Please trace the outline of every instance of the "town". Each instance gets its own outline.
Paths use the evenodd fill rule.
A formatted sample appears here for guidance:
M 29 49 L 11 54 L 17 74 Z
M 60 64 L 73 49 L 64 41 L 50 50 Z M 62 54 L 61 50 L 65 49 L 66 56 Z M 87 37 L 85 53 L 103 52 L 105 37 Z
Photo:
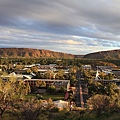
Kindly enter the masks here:
M 109 102 L 109 99 L 114 97 L 115 98 L 110 100 L 116 104 L 119 104 L 114 101 L 119 101 L 120 85 L 120 69 L 117 65 L 109 63 L 99 61 L 99 64 L 92 64 L 97 62 L 93 60 L 91 63 L 91 65 L 88 59 L 87 63 L 86 60 L 72 59 L 29 59 L 28 61 L 25 59 L 22 60 L 18 59 L 11 59 L 1 58 L 0 71 L 1 86 L 0 91 L 1 89 L 1 104 L 1 113 L 2 113 L 9 108 L 10 104 L 7 103 L 11 102 L 16 97 L 15 101 L 22 100 L 22 101 L 27 100 L 39 100 L 41 104 L 40 105 L 45 109 L 49 107 L 49 109 L 57 109 L 60 111 L 64 110 L 71 111 L 79 111 L 89 109 L 91 109 L 95 111 L 100 114 L 106 110 L 105 108 L 100 109 L 102 108 L 101 107 L 105 106 L 105 101 Z M 109 103 L 106 107 L 110 109 L 111 109 L 111 103 Z M 102 100 L 104 99 L 107 100 L 102 102 L 104 103 L 99 103 L 98 100 Z M 98 108 L 94 108 L 96 107 L 93 102 L 99 106 Z M 112 104 L 112 109 L 116 106 Z M 11 89 L 12 86 L 15 89 Z M 1 118 L 2 116 L 4 114 L 1 114 Z M 10 102 L 5 102 L 5 101 L 9 101 Z M 86 64 L 82 64 L 85 62 Z M 108 64 L 106 65 L 103 64 Z

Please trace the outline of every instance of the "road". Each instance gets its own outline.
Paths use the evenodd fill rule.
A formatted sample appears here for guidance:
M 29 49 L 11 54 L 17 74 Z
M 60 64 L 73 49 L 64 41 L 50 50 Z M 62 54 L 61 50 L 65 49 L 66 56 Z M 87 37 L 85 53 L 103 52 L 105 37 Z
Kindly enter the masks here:
M 75 94 L 76 98 L 76 103 L 77 107 L 79 107 L 84 108 L 85 106 L 86 101 L 88 92 L 87 88 L 87 84 L 86 84 L 85 80 L 81 80 L 79 79 L 76 85 L 76 96 Z

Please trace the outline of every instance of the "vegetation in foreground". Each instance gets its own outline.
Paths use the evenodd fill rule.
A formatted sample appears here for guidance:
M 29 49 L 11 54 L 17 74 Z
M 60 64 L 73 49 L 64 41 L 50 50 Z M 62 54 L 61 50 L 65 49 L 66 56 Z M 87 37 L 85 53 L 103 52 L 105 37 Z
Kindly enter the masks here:
M 120 96 L 119 91 L 115 92 L 115 91 L 117 91 L 112 88 L 116 86 L 115 85 L 111 87 L 109 91 L 110 95 L 97 94 L 97 93 L 91 96 L 88 100 L 86 106 L 87 106 L 86 109 L 82 110 L 83 109 L 77 109 L 77 107 L 74 107 L 71 112 L 69 107 L 65 107 L 63 110 L 59 111 L 59 109 L 54 106 L 52 99 L 48 98 L 47 101 L 48 105 L 44 105 L 42 100 L 35 97 L 27 98 L 25 97 L 30 91 L 29 85 L 27 88 L 26 85 L 21 81 L 17 81 L 12 78 L 11 80 L 5 81 L 0 80 L 0 120 L 57 120 L 104 120 L 119 120 L 120 118 L 119 114 L 120 112 L 120 102 L 119 98 Z M 53 96 L 55 95 L 50 95 Z
M 94 112 L 82 111 L 68 111 L 66 110 L 58 111 L 58 109 L 47 109 L 49 108 L 42 110 L 44 109 L 37 109 L 37 107 L 35 111 L 34 109 L 31 110 L 32 105 L 29 109 L 28 105 L 27 108 L 22 106 L 24 108 L 20 108 L 19 111 L 11 110 L 13 111 L 6 111 L 3 116 L 2 119 L 3 120 L 120 120 L 120 116 L 119 115 L 120 111 L 119 109 L 116 113 L 114 110 L 114 112 L 110 111 L 112 112 L 109 112 L 98 115 Z

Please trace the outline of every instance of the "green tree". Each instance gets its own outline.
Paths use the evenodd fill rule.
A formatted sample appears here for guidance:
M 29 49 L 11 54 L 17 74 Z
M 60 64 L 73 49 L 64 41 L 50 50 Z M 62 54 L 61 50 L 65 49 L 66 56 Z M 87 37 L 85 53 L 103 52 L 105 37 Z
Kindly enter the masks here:
M 71 75 L 70 80 L 70 82 L 71 86 L 75 86 L 77 82 L 76 76 L 75 75 Z
M 18 102 L 13 104 L 12 111 L 10 113 L 13 119 L 16 120 L 39 120 L 39 116 L 42 110 L 42 105 L 40 101 L 32 99 L 32 100 Z
M 45 71 L 44 78 L 49 79 L 53 78 L 54 74 L 54 72 L 50 70 L 49 69 L 46 73 Z
M 4 81 L 0 79 L 0 119 L 2 119 L 3 114 L 8 107 L 8 106 L 12 106 L 10 105 L 16 101 L 16 100 L 23 99 L 23 95 L 26 95 L 29 91 L 29 86 L 27 86 L 22 82 L 24 81 L 16 81 L 16 79 L 14 78 L 12 78 L 6 81 Z
M 56 77 L 58 79 L 62 79 L 63 81 L 65 73 L 63 69 L 60 70 L 58 70 Z
M 105 86 L 105 90 L 106 94 L 112 98 L 116 98 L 120 95 L 120 91 L 118 86 L 114 83 L 109 83 L 109 84 Z
M 89 108 L 90 109 L 91 109 L 97 113 L 98 115 L 103 113 L 106 112 L 107 112 L 112 108 L 112 104 L 110 102 L 110 97 L 106 95 L 97 94 L 91 97 L 87 100 L 87 104 Z
M 55 92 L 56 90 L 55 86 L 53 85 L 51 85 L 47 87 L 47 90 L 50 94 Z
M 32 66 L 34 67 L 31 67 L 31 71 L 34 73 L 38 73 L 38 68 L 36 66 Z
M 26 72 L 27 72 L 29 75 L 32 71 L 29 67 Z

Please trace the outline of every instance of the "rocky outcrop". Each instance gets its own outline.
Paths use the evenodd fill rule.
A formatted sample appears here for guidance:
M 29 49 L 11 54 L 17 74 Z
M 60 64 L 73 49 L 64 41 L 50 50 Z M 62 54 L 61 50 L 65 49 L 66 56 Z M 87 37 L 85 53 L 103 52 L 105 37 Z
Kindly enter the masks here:
M 41 50 L 37 49 L 25 48 L 0 48 L 0 57 L 24 57 L 28 58 L 32 57 L 37 58 L 41 57 L 46 58 L 74 58 L 74 55 L 60 52 L 56 52 L 48 50 Z
M 95 59 L 120 59 L 120 50 L 112 50 L 108 51 L 102 51 L 88 54 L 85 55 L 84 58 Z
M 61 52 L 57 52 L 48 50 L 35 49 L 29 48 L 0 48 L 0 57 L 20 57 L 31 58 L 29 57 L 37 58 L 41 58 L 39 57 L 44 58 L 81 58 L 96 59 L 120 59 L 120 50 L 119 50 L 103 51 L 91 53 L 84 55 L 77 55 L 69 54 Z

